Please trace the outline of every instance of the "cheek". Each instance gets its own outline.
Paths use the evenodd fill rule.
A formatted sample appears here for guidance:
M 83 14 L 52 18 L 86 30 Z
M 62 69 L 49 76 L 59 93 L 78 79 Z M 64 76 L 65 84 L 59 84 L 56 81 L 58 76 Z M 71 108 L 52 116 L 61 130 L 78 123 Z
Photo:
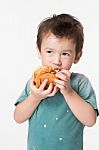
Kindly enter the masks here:
M 42 65 L 44 66 L 45 65 L 49 65 L 51 61 L 48 57 L 43 56 L 42 59 Z
M 72 61 L 63 61 L 62 64 L 62 68 L 69 70 L 70 69 L 72 65 Z

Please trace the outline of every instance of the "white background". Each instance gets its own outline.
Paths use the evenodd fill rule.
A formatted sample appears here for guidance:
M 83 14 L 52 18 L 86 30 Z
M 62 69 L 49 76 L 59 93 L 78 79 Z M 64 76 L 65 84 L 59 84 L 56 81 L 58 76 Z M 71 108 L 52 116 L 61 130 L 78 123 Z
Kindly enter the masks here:
M 98 81 L 99 73 L 99 9 L 98 0 L 55 0 L 22 0 L 0 0 L 0 150 L 26 150 L 26 145 L 28 126 L 28 121 L 22 124 L 18 124 L 14 122 L 13 116 L 14 108 L 14 104 L 24 87 L 26 82 L 30 78 L 32 71 L 35 67 L 40 65 L 41 61 L 37 58 L 36 45 L 36 39 L 37 27 L 41 20 L 53 14 L 66 13 L 70 13 L 78 18 L 82 23 L 84 27 L 85 39 L 83 55 L 79 63 L 73 66 L 73 71 L 83 73 L 87 75 L 91 81 L 96 93 L 98 106 L 99 106 L 99 90 L 98 85 L 99 85 Z M 90 128 L 85 127 L 84 138 L 84 150 L 99 150 L 99 141 L 98 143 L 99 135 L 99 119 L 97 119 L 96 125 Z

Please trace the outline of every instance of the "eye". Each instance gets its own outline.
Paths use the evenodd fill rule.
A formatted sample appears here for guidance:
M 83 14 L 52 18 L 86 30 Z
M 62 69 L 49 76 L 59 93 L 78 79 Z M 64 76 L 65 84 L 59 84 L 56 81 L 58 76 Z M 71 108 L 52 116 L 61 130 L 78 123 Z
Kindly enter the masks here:
M 70 54 L 66 52 L 65 52 L 61 54 L 65 56 L 70 56 Z
M 50 50 L 46 51 L 47 53 L 51 54 L 52 52 L 53 51 Z

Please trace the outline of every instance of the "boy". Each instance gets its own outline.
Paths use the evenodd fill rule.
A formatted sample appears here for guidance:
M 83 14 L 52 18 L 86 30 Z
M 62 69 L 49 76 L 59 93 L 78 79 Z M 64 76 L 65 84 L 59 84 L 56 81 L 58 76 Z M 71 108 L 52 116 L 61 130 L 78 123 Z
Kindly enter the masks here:
M 28 142 L 28 150 L 83 150 L 83 130 L 85 126 L 93 126 L 96 122 L 97 110 L 96 97 L 94 91 L 90 82 L 88 78 L 83 74 L 70 72 L 72 65 L 77 63 L 82 55 L 82 51 L 84 39 L 83 28 L 80 22 L 74 17 L 68 14 L 62 14 L 58 15 L 54 15 L 46 19 L 41 22 L 38 29 L 37 40 L 37 45 L 42 61 L 42 66 L 50 66 L 61 71 L 56 73 L 57 79 L 55 79 L 55 86 L 51 83 L 45 91 L 45 87 L 47 83 L 47 79 L 46 78 L 38 89 L 34 83 L 34 78 L 32 78 L 28 81 L 24 90 L 18 99 L 15 104 L 16 106 L 14 113 L 14 118 L 16 122 L 21 123 L 29 119 Z

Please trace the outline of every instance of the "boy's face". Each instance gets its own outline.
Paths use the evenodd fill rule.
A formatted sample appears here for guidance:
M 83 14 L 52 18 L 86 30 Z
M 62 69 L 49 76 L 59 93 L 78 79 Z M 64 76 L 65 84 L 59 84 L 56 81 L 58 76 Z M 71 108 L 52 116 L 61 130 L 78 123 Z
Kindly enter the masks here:
M 40 54 L 42 61 L 42 65 L 45 66 L 50 66 L 56 69 L 60 69 L 58 70 L 64 69 L 69 70 L 71 67 L 73 63 L 77 63 L 80 58 L 81 55 L 78 56 L 76 60 L 76 50 L 75 52 L 76 45 L 72 39 L 62 38 L 57 38 L 55 35 L 51 34 L 49 35 L 44 37 L 42 41 Z

